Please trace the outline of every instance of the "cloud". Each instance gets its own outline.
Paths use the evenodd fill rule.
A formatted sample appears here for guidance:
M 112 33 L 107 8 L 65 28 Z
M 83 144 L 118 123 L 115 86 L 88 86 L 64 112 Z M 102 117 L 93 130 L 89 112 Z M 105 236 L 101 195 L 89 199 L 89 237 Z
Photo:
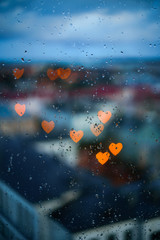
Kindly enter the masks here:
M 71 16 L 63 14 L 59 15 L 40 15 L 33 11 L 26 11 L 22 8 L 17 8 L 6 14 L 2 13 L 0 15 L 1 23 L 1 43 L 0 48 L 1 52 L 1 56 L 22 56 L 24 49 L 29 49 L 30 57 L 34 54 L 38 57 L 51 58 L 55 54 L 57 58 L 68 57 L 70 58 L 78 56 L 81 58 L 85 58 L 92 55 L 95 57 L 114 56 L 122 56 L 121 51 L 123 51 L 125 56 L 137 56 L 141 54 L 145 56 L 150 55 L 154 55 L 158 56 L 159 52 L 158 50 L 149 48 L 149 43 L 158 44 L 160 36 L 159 24 L 155 22 L 155 19 L 152 20 L 152 14 L 149 10 L 129 11 L 121 11 L 110 13 L 107 9 L 78 13 Z
M 24 12 L 20 9 L 17 9 L 10 14 L 8 14 L 7 20 L 5 14 L 0 14 L 1 24 L 1 35 L 9 38 L 13 36 L 18 38 L 22 37 L 29 40 L 35 40 L 48 41 L 61 40 L 66 41 L 70 40 L 77 41 L 118 41 L 129 41 L 140 40 L 143 38 L 146 40 L 153 40 L 160 36 L 159 25 L 149 20 L 149 13 L 147 10 L 145 11 L 134 12 L 124 11 L 118 13 L 112 14 L 107 13 L 103 11 L 92 11 L 92 12 L 76 14 L 70 17 L 68 17 L 61 15 L 60 16 L 48 15 L 41 16 L 33 12 Z

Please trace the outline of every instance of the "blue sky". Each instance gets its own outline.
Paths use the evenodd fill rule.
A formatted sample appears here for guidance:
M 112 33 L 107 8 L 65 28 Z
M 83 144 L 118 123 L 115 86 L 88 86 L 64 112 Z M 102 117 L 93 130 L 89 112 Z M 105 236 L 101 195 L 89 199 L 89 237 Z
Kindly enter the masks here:
M 0 5 L 0 59 L 6 61 L 12 61 L 19 60 L 23 57 L 35 61 L 47 61 L 88 62 L 93 62 L 99 59 L 107 59 L 119 57 L 125 58 L 128 57 L 160 57 L 160 1 L 138 0 L 133 1 L 131 0 L 109 1 L 103 0 L 75 0 L 60 1 L 54 0 L 35 0 L 31 1 L 21 0 L 1 0 Z

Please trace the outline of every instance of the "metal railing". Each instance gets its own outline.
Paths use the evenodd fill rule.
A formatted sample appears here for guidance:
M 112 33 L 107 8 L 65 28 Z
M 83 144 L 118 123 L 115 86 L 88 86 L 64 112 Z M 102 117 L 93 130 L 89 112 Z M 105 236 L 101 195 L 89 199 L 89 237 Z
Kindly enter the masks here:
M 76 234 L 75 233 L 74 240 L 100 240 L 139 240 L 138 235 L 139 237 L 139 227 L 137 223 L 133 220 L 131 221 L 127 221 L 120 223 L 113 224 L 106 226 L 100 227 L 93 230 L 92 229 L 87 231 Z
M 78 233 L 77 232 L 74 236 L 74 240 L 160 240 L 160 218 L 156 218 L 147 221 L 144 223 L 132 220 L 114 224 L 110 224 L 110 225 L 97 228 L 93 230 L 93 229 L 88 230 Z
M 159 240 L 160 238 L 160 218 L 156 218 L 145 222 L 142 227 L 142 233 L 143 239 L 148 240 Z
M 70 234 L 62 227 L 58 224 L 41 214 L 39 214 L 34 206 L 23 198 L 13 190 L 2 182 L 0 182 L 0 235 L 1 239 L 7 239 L 24 240 L 28 239 L 35 240 L 64 240 L 62 239 L 70 240 L 71 238 Z

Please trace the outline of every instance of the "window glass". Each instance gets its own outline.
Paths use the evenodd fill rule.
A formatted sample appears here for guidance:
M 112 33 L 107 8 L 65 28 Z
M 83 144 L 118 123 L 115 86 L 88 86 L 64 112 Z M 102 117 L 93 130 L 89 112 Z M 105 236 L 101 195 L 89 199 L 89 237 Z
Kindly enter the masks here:
M 0 7 L 0 239 L 53 239 L 57 240 L 82 239 L 126 239 L 160 239 L 160 135 L 159 113 L 160 115 L 160 2 L 148 0 L 118 0 L 94 0 L 67 1 L 59 0 L 35 0 L 31 1 L 21 0 L 0 0 Z

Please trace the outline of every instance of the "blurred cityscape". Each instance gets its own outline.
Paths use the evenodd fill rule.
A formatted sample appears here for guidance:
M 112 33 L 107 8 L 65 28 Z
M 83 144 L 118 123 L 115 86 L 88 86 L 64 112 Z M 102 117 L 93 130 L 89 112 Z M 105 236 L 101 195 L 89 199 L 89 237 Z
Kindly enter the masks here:
M 160 177 L 160 165 L 159 161 L 160 155 L 160 126 L 159 121 L 160 85 L 159 81 L 160 73 L 160 61 L 155 59 L 131 59 L 103 62 L 97 67 L 90 67 L 62 64 L 25 63 L 23 58 L 22 63 L 18 64 L 0 63 L 0 103 L 1 169 L 1 180 L 34 205 L 39 212 L 43 212 L 50 218 L 58 222 L 71 232 L 79 232 L 83 230 L 90 229 L 108 224 L 130 219 L 139 219 L 144 220 L 160 216 Z M 96 154 L 100 151 L 104 152 L 109 150 L 109 146 L 112 142 L 116 143 L 120 142 L 124 145 L 122 151 L 116 156 L 112 156 L 105 165 L 101 165 L 96 158 Z M 112 115 L 110 121 L 105 124 L 104 130 L 98 137 L 94 136 L 90 129 L 91 124 L 100 124 L 97 114 L 99 110 L 111 111 Z M 47 69 L 56 69 L 61 68 L 71 68 L 71 75 L 65 80 L 60 79 L 50 80 L 47 75 Z M 69 136 L 70 129 L 83 130 L 84 135 L 79 143 L 74 143 Z M 40 125 L 43 120 L 55 122 L 55 128 L 50 134 L 46 134 Z M 16 103 L 26 104 L 26 111 L 23 117 L 19 117 L 14 109 Z M 24 69 L 24 74 L 20 79 L 16 79 L 12 73 L 15 68 Z M 85 204 L 89 206 L 84 212 Z

